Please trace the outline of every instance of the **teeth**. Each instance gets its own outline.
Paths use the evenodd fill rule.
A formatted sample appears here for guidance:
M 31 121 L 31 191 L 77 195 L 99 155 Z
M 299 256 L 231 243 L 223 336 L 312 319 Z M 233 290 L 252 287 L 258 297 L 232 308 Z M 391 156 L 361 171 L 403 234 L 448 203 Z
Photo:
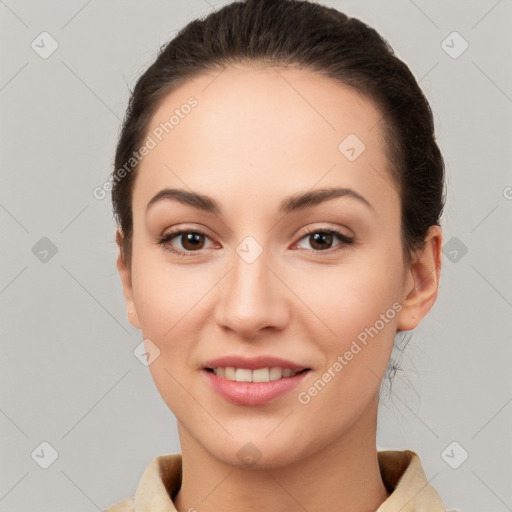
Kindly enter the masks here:
M 270 370 L 269 374 L 270 380 L 277 380 L 283 377 L 283 372 L 282 368 L 278 367 L 271 367 Z
M 228 380 L 240 382 L 267 382 L 283 378 L 292 377 L 300 372 L 294 371 L 290 369 L 284 369 L 280 367 L 269 367 L 252 370 L 243 368 L 225 367 L 226 368 L 219 367 L 213 369 L 215 375 L 222 377 Z
M 238 382 L 252 382 L 252 371 L 248 369 L 237 368 L 235 371 L 235 380 Z
M 269 368 L 260 368 L 262 369 L 257 369 L 252 371 L 252 381 L 255 382 L 268 382 L 270 379 L 270 372 Z

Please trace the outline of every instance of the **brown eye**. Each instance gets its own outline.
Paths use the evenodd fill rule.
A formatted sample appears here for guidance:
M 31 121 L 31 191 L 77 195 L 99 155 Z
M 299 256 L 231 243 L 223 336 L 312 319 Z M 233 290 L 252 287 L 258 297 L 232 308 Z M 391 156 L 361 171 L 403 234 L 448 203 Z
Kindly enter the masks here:
M 325 252 L 332 248 L 333 241 L 337 238 L 342 242 L 333 247 L 339 247 L 340 249 L 354 243 L 353 239 L 334 229 L 318 229 L 309 231 L 300 240 L 307 240 L 313 252 Z
M 169 233 L 163 236 L 158 242 L 159 244 L 164 246 L 169 251 L 177 254 L 186 255 L 196 252 L 198 252 L 205 247 L 205 242 L 209 237 L 205 234 L 199 231 L 187 230 L 182 230 Z M 177 240 L 177 242 L 173 242 L 173 240 Z
M 202 249 L 204 245 L 204 237 L 202 234 L 195 232 L 187 232 L 179 235 L 180 242 L 181 240 L 182 245 L 185 250 L 189 250 Z
M 311 245 L 314 249 L 319 250 L 329 249 L 332 244 L 333 240 L 333 233 L 320 232 L 309 235 L 309 240 Z

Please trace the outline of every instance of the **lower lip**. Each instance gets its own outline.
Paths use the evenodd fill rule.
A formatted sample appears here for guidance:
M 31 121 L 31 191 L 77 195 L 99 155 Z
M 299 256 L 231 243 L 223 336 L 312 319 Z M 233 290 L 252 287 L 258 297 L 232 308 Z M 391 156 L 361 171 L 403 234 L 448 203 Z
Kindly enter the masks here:
M 287 393 L 299 385 L 309 371 L 302 372 L 292 377 L 288 377 L 268 382 L 240 382 L 228 380 L 218 376 L 208 370 L 202 369 L 205 377 L 214 390 L 225 399 L 233 403 L 240 405 L 263 405 Z

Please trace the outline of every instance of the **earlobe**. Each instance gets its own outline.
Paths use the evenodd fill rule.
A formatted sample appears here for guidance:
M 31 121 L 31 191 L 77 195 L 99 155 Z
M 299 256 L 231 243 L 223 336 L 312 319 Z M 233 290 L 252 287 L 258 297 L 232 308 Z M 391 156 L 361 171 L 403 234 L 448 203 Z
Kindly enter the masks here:
M 411 330 L 417 327 L 433 306 L 438 295 L 442 255 L 442 232 L 439 226 L 435 225 L 430 227 L 425 240 L 425 247 L 417 253 L 410 267 L 407 272 L 408 278 L 405 283 L 402 301 L 402 309 L 397 318 L 397 329 L 403 331 Z
M 123 236 L 119 228 L 116 232 L 116 242 L 118 249 L 118 253 L 116 265 L 121 279 L 126 306 L 128 312 L 127 316 L 129 321 L 132 326 L 140 330 L 141 328 L 134 299 L 131 270 L 127 264 L 123 252 Z

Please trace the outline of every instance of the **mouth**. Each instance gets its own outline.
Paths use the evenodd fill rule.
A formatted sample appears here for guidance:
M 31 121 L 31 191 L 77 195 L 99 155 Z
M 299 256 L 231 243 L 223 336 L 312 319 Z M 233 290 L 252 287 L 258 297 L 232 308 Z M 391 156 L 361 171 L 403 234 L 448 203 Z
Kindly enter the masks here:
M 204 367 L 201 373 L 209 387 L 222 399 L 238 406 L 260 406 L 275 401 L 279 398 L 284 398 L 305 379 L 312 369 L 306 368 L 296 370 L 280 367 L 267 367 L 251 369 L 238 367 L 217 367 Z
M 212 373 L 218 377 L 229 381 L 261 383 L 280 380 L 294 377 L 310 370 L 308 367 L 301 370 L 293 370 L 290 368 L 285 368 L 276 366 L 253 369 L 243 368 L 239 368 L 231 366 L 223 367 L 219 366 L 219 367 L 210 368 L 206 367 L 205 370 Z
M 203 362 L 201 373 L 207 384 L 218 396 L 227 401 L 239 405 L 263 405 L 278 398 L 283 397 L 297 386 L 305 379 L 312 369 L 303 364 L 269 354 L 263 354 L 253 357 L 249 357 L 233 354 Z

